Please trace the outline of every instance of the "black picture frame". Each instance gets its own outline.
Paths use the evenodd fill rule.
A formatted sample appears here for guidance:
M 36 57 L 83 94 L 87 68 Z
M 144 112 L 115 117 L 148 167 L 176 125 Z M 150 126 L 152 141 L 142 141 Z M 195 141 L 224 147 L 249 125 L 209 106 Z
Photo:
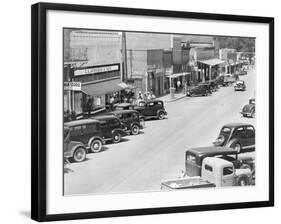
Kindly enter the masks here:
M 268 17 L 262 17 L 201 13 L 177 11 L 169 11 L 145 9 L 127 8 L 81 5 L 65 4 L 43 3 L 32 4 L 31 23 L 32 27 L 31 34 L 32 38 L 31 51 L 31 62 L 32 88 L 31 92 L 32 112 L 31 117 L 32 137 L 31 141 L 32 145 L 31 166 L 31 218 L 38 221 L 72 220 L 76 219 L 97 218 L 107 217 L 126 216 L 186 212 L 214 210 L 263 207 L 274 206 L 274 18 Z M 48 10 L 66 11 L 73 12 L 102 13 L 148 16 L 175 18 L 203 19 L 207 20 L 260 23 L 269 25 L 269 72 L 270 76 L 269 81 L 269 158 L 269 200 L 263 201 L 236 203 L 232 203 L 209 205 L 183 206 L 159 208 L 137 209 L 79 213 L 59 214 L 54 214 L 50 215 L 46 213 L 46 191 L 46 144 L 47 110 L 46 99 L 47 95 L 46 90 L 46 35 L 46 14 Z

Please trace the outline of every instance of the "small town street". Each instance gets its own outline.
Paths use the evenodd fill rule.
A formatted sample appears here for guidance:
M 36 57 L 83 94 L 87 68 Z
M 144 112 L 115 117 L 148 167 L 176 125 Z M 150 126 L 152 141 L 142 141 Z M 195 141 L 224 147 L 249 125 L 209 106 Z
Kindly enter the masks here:
M 65 195 L 85 194 L 124 193 L 144 191 L 160 190 L 160 184 L 163 179 L 175 178 L 181 175 L 181 172 L 184 168 L 185 150 L 192 147 L 206 146 L 210 146 L 217 137 L 221 127 L 225 124 L 233 122 L 240 122 L 249 123 L 255 125 L 255 119 L 242 117 L 240 113 L 242 107 L 248 103 L 249 98 L 254 97 L 255 85 L 255 70 L 250 70 L 247 75 L 239 77 L 245 81 L 247 87 L 246 91 L 234 91 L 233 86 L 227 87 L 222 87 L 210 96 L 204 97 L 185 97 L 176 101 L 164 104 L 169 118 L 162 120 L 149 120 L 145 122 L 145 127 L 138 136 L 126 136 L 121 143 L 115 144 L 111 143 L 104 146 L 104 150 L 99 153 L 89 153 L 86 160 L 80 163 L 72 163 L 68 165 L 64 175 L 64 191 Z

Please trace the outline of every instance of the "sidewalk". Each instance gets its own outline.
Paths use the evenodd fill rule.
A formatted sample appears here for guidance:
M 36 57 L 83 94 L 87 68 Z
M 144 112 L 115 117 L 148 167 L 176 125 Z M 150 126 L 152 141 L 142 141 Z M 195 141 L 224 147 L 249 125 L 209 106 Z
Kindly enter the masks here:
M 174 96 L 174 98 L 171 98 L 170 94 L 167 94 L 163 96 L 156 98 L 160 100 L 161 100 L 165 103 L 168 103 L 176 101 L 185 97 L 186 97 L 184 93 L 175 93 Z

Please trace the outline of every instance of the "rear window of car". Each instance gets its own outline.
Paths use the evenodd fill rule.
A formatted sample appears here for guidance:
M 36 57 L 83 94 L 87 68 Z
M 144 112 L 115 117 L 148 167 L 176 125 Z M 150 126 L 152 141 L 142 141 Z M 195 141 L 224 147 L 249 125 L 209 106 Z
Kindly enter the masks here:
M 244 81 L 237 81 L 236 84 L 244 84 Z

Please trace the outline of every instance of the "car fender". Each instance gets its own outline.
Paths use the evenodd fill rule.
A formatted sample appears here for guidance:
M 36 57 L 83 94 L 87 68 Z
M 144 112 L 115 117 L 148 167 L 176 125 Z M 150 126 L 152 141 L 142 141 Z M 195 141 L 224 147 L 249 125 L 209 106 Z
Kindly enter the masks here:
M 118 133 L 122 136 L 126 136 L 129 134 L 127 132 L 120 128 L 119 128 L 112 130 L 112 135 L 116 133 Z
M 100 140 L 102 143 L 103 144 L 105 144 L 105 140 L 99 136 L 94 136 L 90 138 L 88 142 L 88 146 L 90 147 L 92 141 L 96 139 Z
M 161 111 L 162 112 L 166 115 L 167 115 L 167 113 L 164 109 L 161 109 L 157 110 L 157 117 Z
M 131 128 L 135 125 L 139 127 L 140 128 L 141 127 L 140 123 L 136 122 L 132 122 L 130 125 L 130 129 Z
M 232 139 L 228 142 L 226 142 L 228 143 L 224 146 L 232 148 L 234 147 L 230 147 L 237 143 L 239 143 L 240 144 L 238 140 L 239 139 Z M 242 144 L 241 147 L 242 149 Z
M 84 144 L 80 142 L 73 142 L 73 147 L 72 145 L 69 153 L 71 154 L 71 157 L 73 157 L 73 155 L 76 149 L 80 147 L 84 148 L 86 151 L 87 152 L 86 148 Z

